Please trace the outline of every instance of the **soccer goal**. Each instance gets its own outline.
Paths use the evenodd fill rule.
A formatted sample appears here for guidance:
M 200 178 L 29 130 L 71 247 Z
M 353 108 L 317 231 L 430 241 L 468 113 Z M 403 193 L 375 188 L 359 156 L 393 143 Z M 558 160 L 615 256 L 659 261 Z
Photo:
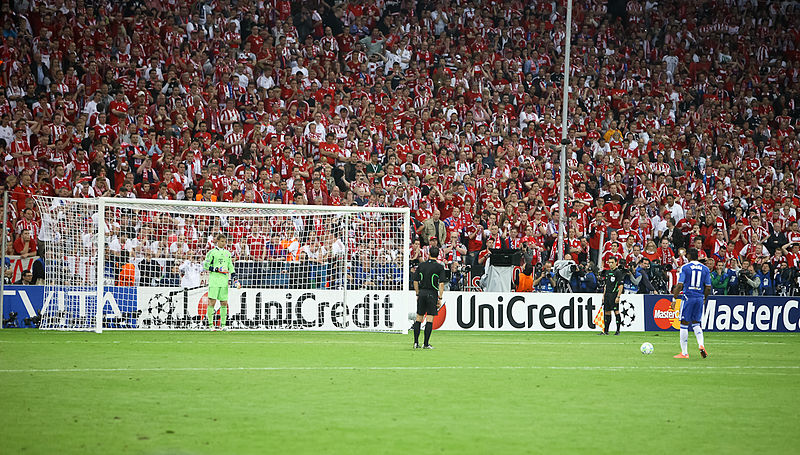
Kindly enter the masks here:
M 101 331 L 107 329 L 208 329 L 207 312 L 220 308 L 208 309 L 207 276 L 202 264 L 218 233 L 226 234 L 240 288 L 229 287 L 228 326 L 233 329 L 286 329 L 406 331 L 414 295 L 409 293 L 410 215 L 409 209 L 189 202 L 114 198 L 68 199 L 36 196 L 41 215 L 45 257 L 45 294 L 41 322 L 42 329 Z

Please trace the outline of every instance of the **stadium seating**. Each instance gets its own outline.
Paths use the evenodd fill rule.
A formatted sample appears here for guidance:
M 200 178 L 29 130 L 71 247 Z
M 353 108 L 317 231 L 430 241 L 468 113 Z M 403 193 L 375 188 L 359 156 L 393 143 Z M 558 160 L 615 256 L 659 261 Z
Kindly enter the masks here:
M 606 11 L 606 1 L 574 1 L 566 169 L 559 169 L 565 3 L 535 0 L 379 2 L 346 1 L 187 2 L 154 0 L 142 3 L 111 2 L 104 8 L 78 1 L 2 3 L 0 138 L 3 153 L 2 184 L 11 196 L 7 236 L 10 254 L 32 255 L 42 232 L 33 194 L 78 197 L 104 196 L 249 202 L 410 207 L 421 259 L 426 258 L 432 217 L 439 216 L 459 247 L 445 247 L 444 259 L 453 271 L 464 265 L 480 268 L 479 257 L 488 248 L 521 248 L 525 259 L 535 265 L 556 259 L 559 174 L 566 173 L 568 226 L 564 252 L 591 271 L 612 255 L 624 260 L 633 275 L 642 272 L 643 257 L 655 265 L 655 282 L 668 284 L 685 260 L 685 249 L 698 246 L 719 280 L 715 293 L 800 293 L 797 213 L 800 143 L 795 132 L 800 114 L 800 20 L 796 2 L 721 1 L 627 2 L 625 10 Z M 244 284 L 291 287 L 282 271 L 296 258 L 278 258 L 279 264 L 259 262 L 245 250 L 237 252 Z M 322 263 L 303 285 L 318 287 L 326 266 Z M 165 246 L 174 243 L 175 232 L 163 232 Z M 363 273 L 354 268 L 355 281 L 367 283 Z M 586 270 L 583 266 L 574 278 L 576 288 Z M 125 284 L 135 280 L 126 268 Z

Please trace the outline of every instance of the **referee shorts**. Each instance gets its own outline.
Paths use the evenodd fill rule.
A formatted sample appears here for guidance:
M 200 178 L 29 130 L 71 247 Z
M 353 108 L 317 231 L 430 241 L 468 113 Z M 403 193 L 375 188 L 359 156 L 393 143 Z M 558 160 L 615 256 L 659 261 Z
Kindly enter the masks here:
M 612 311 L 616 311 L 619 310 L 619 304 L 616 300 L 616 295 L 609 297 L 604 296 L 603 303 L 603 310 L 608 312 Z
M 423 290 L 419 290 L 419 294 L 417 298 L 417 308 L 416 313 L 419 315 L 426 315 L 436 316 L 438 313 L 438 291 L 432 290 Z

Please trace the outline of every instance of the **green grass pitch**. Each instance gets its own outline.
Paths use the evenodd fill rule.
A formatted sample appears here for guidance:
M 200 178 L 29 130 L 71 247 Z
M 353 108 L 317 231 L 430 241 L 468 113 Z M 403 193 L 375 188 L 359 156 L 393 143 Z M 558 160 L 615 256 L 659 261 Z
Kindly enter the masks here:
M 368 333 L 274 332 L 147 332 L 65 333 L 28 330 L 1 330 L 0 339 L 0 382 L 2 389 L 0 454 L 263 454 L 267 453 L 310 454 L 362 454 L 450 453 L 454 454 L 579 453 L 797 453 L 800 442 L 800 337 L 795 334 L 705 334 L 710 357 L 701 360 L 692 334 L 689 361 L 671 358 L 678 350 L 678 333 L 628 333 L 600 338 L 593 333 L 478 333 L 434 332 L 434 351 L 411 350 L 411 335 Z M 648 357 L 638 353 L 641 342 L 652 341 L 656 351 Z

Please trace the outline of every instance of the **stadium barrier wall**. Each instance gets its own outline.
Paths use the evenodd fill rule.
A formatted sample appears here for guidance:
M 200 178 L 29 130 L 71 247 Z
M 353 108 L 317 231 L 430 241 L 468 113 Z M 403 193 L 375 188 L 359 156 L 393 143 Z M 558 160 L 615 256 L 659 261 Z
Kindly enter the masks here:
M 228 321 L 232 328 L 288 329 L 293 328 L 328 331 L 345 330 L 395 330 L 406 331 L 410 325 L 408 315 L 415 294 L 410 291 L 350 290 L 344 293 L 340 290 L 296 289 L 238 289 L 230 288 L 229 293 Z M 187 318 L 194 320 L 200 318 L 202 327 L 206 326 L 204 319 L 207 313 L 207 293 L 205 288 L 198 292 L 186 292 L 156 287 L 138 288 L 137 303 L 141 312 L 136 323 L 139 328 L 152 329 L 169 328 L 173 319 Z
M 413 291 L 346 291 L 346 302 L 341 302 L 342 292 L 334 290 L 230 289 L 229 318 L 234 328 L 301 328 L 313 330 L 404 330 L 408 324 L 408 313 L 416 311 Z M 447 292 L 444 297 L 443 308 L 434 321 L 434 327 L 443 330 L 477 330 L 540 331 L 597 330 L 593 319 L 603 299 L 601 294 L 496 293 L 479 292 L 466 293 Z M 205 290 L 197 292 L 158 287 L 108 287 L 104 299 L 105 321 L 113 328 L 165 329 L 175 327 L 177 320 L 184 318 L 186 323 L 178 328 L 200 327 L 207 305 Z M 710 296 L 705 307 L 702 325 L 706 331 L 785 332 L 800 332 L 800 299 L 796 297 Z M 24 319 L 36 317 L 46 305 L 71 308 L 79 314 L 94 305 L 95 291 L 89 288 L 67 287 L 45 302 L 45 287 L 10 285 L 4 288 L 4 320 L 8 319 L 11 312 L 17 313 L 17 327 L 33 327 Z M 671 310 L 669 296 L 623 294 L 620 307 L 625 328 L 632 331 L 675 331 L 679 326 L 679 306 Z
M 795 332 L 800 330 L 800 297 L 756 296 L 720 296 L 709 296 L 706 302 L 701 325 L 704 331 L 778 332 Z M 645 331 L 677 331 L 680 325 L 680 304 L 674 310 L 670 308 L 671 298 L 665 295 L 646 295 L 644 301 L 646 315 L 645 324 Z
M 234 328 L 251 329 L 276 329 L 343 330 L 406 331 L 410 325 L 408 315 L 413 309 L 414 293 L 410 291 L 337 290 L 235 289 L 229 290 L 229 325 Z M 207 288 L 192 290 L 158 287 L 106 287 L 103 304 L 104 328 L 116 329 L 198 329 L 207 327 Z M 27 327 L 23 319 L 34 317 L 45 309 L 57 309 L 74 317 L 89 317 L 96 303 L 96 289 L 85 287 L 66 287 L 54 293 L 46 294 L 44 286 L 6 286 L 4 290 L 4 319 L 8 318 L 11 312 L 17 313 L 17 327 Z
M 35 317 L 42 310 L 44 297 L 44 286 L 5 285 L 3 291 L 3 313 L 2 317 L 3 321 L 8 320 L 12 312 L 17 314 L 15 319 L 16 327 L 32 327 L 32 325 L 24 323 L 25 318 Z

